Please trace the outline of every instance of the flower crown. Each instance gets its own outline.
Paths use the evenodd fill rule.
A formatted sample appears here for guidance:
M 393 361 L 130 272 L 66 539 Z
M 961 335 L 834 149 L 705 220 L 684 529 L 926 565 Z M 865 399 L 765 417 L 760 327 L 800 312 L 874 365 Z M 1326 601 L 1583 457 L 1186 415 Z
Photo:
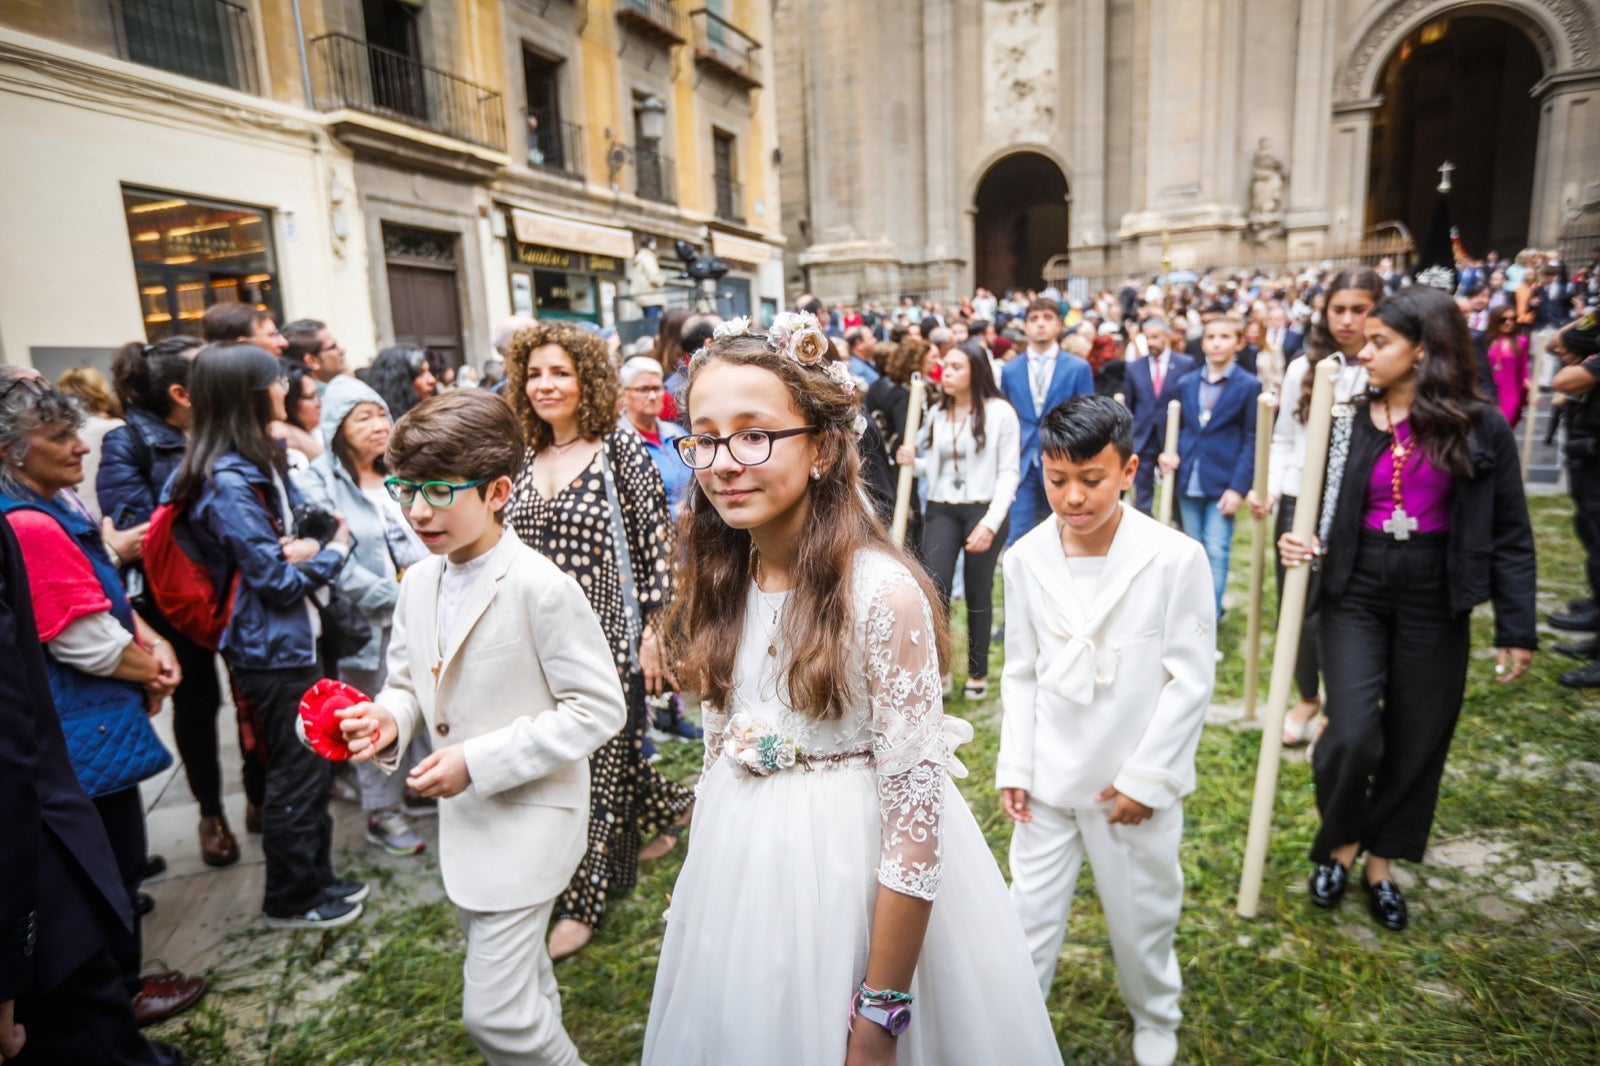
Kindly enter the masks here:
M 816 316 L 809 312 L 784 312 L 777 315 L 766 331 L 766 342 L 770 350 L 805 367 L 820 370 L 841 387 L 853 398 L 857 395 L 859 385 L 845 364 L 833 362 L 827 358 L 831 345 L 821 328 Z M 723 322 L 714 330 L 714 339 L 751 335 L 751 321 L 746 315 Z M 865 416 L 858 410 L 851 427 L 858 441 L 865 430 Z

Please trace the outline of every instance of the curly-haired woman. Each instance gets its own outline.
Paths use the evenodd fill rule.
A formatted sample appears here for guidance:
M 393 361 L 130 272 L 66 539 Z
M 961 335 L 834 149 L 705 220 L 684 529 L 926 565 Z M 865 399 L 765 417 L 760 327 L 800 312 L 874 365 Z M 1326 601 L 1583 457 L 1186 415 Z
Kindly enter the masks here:
M 591 814 L 587 853 L 557 906 L 550 944 L 552 959 L 580 951 L 603 919 L 608 895 L 633 888 L 639 858 L 650 859 L 672 847 L 676 823 L 685 820 L 693 801 L 692 792 L 661 777 L 643 757 L 646 692 L 660 693 L 666 685 L 655 621 L 669 600 L 670 512 L 662 480 L 638 435 L 618 424 L 619 379 L 601 338 L 571 324 L 544 321 L 516 336 L 507 354 L 508 398 L 529 440 L 527 461 L 517 479 L 506 517 L 518 536 L 580 582 L 611 644 L 630 713 L 624 729 L 591 757 Z

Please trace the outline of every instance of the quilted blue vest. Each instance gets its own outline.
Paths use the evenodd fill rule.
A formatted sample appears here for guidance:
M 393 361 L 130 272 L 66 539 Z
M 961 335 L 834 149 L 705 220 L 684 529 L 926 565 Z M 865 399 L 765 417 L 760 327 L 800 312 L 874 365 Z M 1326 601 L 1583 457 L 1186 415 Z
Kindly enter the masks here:
M 143 689 L 135 682 L 93 676 L 57 661 L 46 645 L 45 656 L 50 688 L 62 725 L 74 771 L 90 797 L 110 795 L 130 787 L 171 765 L 172 759 L 148 721 Z M 0 515 L 27 508 L 45 514 L 60 524 L 87 558 L 111 604 L 111 615 L 130 632 L 135 632 L 132 608 L 103 546 L 98 528 L 88 519 L 62 503 L 24 490 L 25 495 L 13 496 L 0 491 Z

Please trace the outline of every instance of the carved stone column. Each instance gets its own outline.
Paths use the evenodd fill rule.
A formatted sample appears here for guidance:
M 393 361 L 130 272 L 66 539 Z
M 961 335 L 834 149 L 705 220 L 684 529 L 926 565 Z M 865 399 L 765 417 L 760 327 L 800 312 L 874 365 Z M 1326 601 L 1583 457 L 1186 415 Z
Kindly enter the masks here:
M 1544 246 L 1555 243 L 1564 222 L 1594 197 L 1600 181 L 1595 161 L 1600 160 L 1600 73 L 1591 70 L 1550 76 L 1535 86 L 1534 93 L 1541 96 L 1539 133 L 1533 194 L 1529 222 L 1529 243 Z
M 1360 242 L 1366 226 L 1367 183 L 1373 121 L 1382 102 L 1381 96 L 1335 105 L 1328 151 L 1328 201 L 1330 214 L 1327 245 L 1332 248 L 1340 248 Z
M 1288 254 L 1291 259 L 1315 256 L 1323 246 L 1331 220 L 1329 205 L 1329 154 L 1332 131 L 1332 99 L 1336 29 L 1332 0 L 1300 0 L 1294 86 L 1294 104 L 1289 164 L 1288 210 L 1285 221 Z

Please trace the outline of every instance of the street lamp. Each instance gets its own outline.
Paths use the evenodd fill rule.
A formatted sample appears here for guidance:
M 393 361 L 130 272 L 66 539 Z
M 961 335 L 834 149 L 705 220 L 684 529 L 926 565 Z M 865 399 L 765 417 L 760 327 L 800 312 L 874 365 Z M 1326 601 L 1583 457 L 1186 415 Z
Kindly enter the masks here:
M 653 144 L 660 141 L 664 135 L 666 106 L 660 98 L 652 94 L 647 96 L 636 105 L 637 128 L 640 139 Z

